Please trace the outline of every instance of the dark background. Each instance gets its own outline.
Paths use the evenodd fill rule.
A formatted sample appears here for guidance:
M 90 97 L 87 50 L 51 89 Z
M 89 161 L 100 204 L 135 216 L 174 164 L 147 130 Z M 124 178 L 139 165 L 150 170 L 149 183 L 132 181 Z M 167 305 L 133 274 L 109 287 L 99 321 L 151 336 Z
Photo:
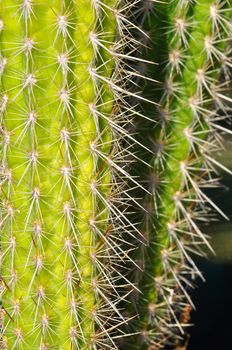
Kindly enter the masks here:
M 193 311 L 191 322 L 196 325 L 189 329 L 190 339 L 188 345 L 187 350 L 232 350 L 232 222 L 228 222 L 223 219 L 218 218 L 218 222 L 211 223 L 205 231 L 209 234 L 211 243 L 217 255 L 215 256 L 210 255 L 208 260 L 204 259 L 197 259 L 196 261 L 198 266 L 204 275 L 206 282 L 196 281 L 196 287 L 192 294 L 193 301 L 196 307 L 196 311 Z M 211 196 L 217 204 L 227 215 L 232 221 L 232 176 L 222 172 L 222 188 L 211 192 Z M 220 161 L 232 170 L 232 152 L 231 154 L 232 145 L 231 141 L 225 141 L 226 150 L 220 155 Z

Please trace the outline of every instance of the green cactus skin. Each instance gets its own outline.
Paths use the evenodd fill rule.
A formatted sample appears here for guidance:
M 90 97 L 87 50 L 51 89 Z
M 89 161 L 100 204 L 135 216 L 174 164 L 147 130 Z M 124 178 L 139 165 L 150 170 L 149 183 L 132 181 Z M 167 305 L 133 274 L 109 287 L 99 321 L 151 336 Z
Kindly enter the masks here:
M 116 307 L 120 293 L 115 290 L 116 269 L 126 252 L 119 248 L 120 233 L 116 236 L 117 224 L 113 218 L 117 213 L 109 210 L 114 197 L 113 186 L 114 179 L 109 164 L 115 166 L 113 159 L 115 149 L 110 119 L 113 103 L 113 96 L 109 84 L 114 61 L 111 51 L 114 38 L 116 34 L 115 1 L 29 1 L 3 0 L 1 4 L 1 62 L 6 62 L 1 72 L 1 235 L 2 313 L 3 317 L 1 347 L 5 349 L 76 349 L 117 348 L 110 334 L 117 328 L 115 321 L 125 322 Z
M 201 275 L 192 258 L 192 253 L 202 254 L 201 245 L 211 246 L 198 226 L 198 220 L 208 221 L 209 211 L 208 205 L 225 217 L 201 188 L 216 185 L 213 173 L 218 166 L 230 172 L 211 157 L 211 151 L 220 147 L 220 132 L 228 131 L 216 121 L 227 115 L 227 104 L 232 101 L 227 92 L 231 62 L 226 48 L 231 34 L 230 12 L 232 1 L 215 1 L 173 0 L 167 3 L 154 0 L 1 0 L 0 5 L 0 97 L 1 139 L 0 172 L 1 286 L 0 349 L 24 350 L 76 349 L 81 350 L 131 349 L 148 350 L 162 349 L 166 346 L 178 347 L 189 320 L 189 311 L 193 306 L 188 291 L 194 278 Z M 217 116 L 218 109 L 224 114 L 221 118 Z

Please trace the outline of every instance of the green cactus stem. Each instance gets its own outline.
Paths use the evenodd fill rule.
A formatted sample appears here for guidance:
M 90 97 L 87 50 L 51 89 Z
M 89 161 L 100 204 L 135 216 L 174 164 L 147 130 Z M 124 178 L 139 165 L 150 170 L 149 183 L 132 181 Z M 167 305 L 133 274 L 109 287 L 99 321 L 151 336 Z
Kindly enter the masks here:
M 116 250 L 117 240 L 114 236 L 112 218 L 115 214 L 110 211 L 110 202 L 113 196 L 111 187 L 112 177 L 108 161 L 110 153 L 114 152 L 112 128 L 109 122 L 113 104 L 113 95 L 109 87 L 110 78 L 114 62 L 110 49 L 116 34 L 116 21 L 113 9 L 116 1 L 62 1 L 8 1 L 1 1 L 1 180 L 1 247 L 2 313 L 4 317 L 2 328 L 1 347 L 8 349 L 93 349 L 111 346 L 115 348 L 114 340 L 109 334 L 115 329 L 114 318 L 124 320 L 117 308 L 117 299 L 119 295 L 114 286 L 117 273 L 112 272 L 114 264 L 119 264 L 116 258 L 125 252 Z M 115 315 L 111 321 L 107 315 Z
M 192 254 L 204 254 L 200 247 L 204 244 L 211 248 L 206 237 L 199 227 L 199 222 L 209 221 L 210 207 L 227 219 L 224 214 L 207 195 L 204 188 L 217 185 L 217 180 L 213 176 L 216 167 L 224 167 L 214 159 L 210 152 L 218 149 L 221 140 L 216 130 L 221 128 L 217 123 L 218 118 L 217 113 L 221 109 L 221 119 L 227 116 L 227 100 L 225 92 L 228 85 L 220 83 L 222 68 L 231 64 L 227 49 L 231 33 L 230 12 L 231 2 L 212 1 L 196 2 L 174 0 L 167 4 L 153 4 L 146 27 L 153 37 L 152 48 L 147 58 L 160 64 L 148 69 L 149 77 L 163 81 L 162 89 L 158 86 L 152 90 L 144 84 L 147 98 L 159 103 L 158 111 L 144 105 L 144 108 L 149 116 L 155 118 L 156 126 L 148 125 L 148 131 L 140 131 L 145 129 L 144 122 L 137 128 L 142 143 L 147 138 L 152 139 L 150 148 L 154 150 L 154 157 L 150 161 L 153 167 L 149 174 L 148 186 L 152 195 L 147 195 L 143 205 L 145 209 L 141 228 L 147 247 L 142 244 L 135 253 L 135 260 L 144 268 L 142 272 L 136 269 L 132 279 L 142 293 L 134 293 L 132 300 L 134 304 L 134 315 L 138 315 L 137 320 L 132 320 L 131 329 L 139 334 L 123 344 L 122 348 L 135 349 L 162 349 L 166 346 L 181 347 L 181 339 L 189 322 L 189 312 L 194 306 L 188 291 L 197 275 L 203 278 L 194 261 Z M 151 32 L 155 25 L 157 31 Z M 138 166 L 139 172 L 143 168 Z M 230 173 L 229 169 L 223 169 Z

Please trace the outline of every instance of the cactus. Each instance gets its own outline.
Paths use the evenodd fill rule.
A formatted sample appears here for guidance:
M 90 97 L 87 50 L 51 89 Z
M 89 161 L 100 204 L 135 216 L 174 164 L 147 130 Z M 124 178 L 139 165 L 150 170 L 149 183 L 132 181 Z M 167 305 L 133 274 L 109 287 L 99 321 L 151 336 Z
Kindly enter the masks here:
M 127 330 L 139 333 L 125 342 L 122 348 L 135 349 L 167 349 L 185 348 L 182 338 L 190 321 L 190 311 L 194 307 L 189 292 L 196 277 L 204 278 L 194 262 L 193 254 L 204 255 L 203 244 L 212 249 L 199 224 L 209 221 L 211 214 L 210 207 L 224 218 L 228 219 L 220 209 L 213 202 L 207 194 L 205 188 L 218 186 L 218 179 L 214 175 L 218 168 L 231 174 L 231 171 L 215 160 L 212 154 L 221 147 L 220 131 L 231 133 L 220 121 L 227 117 L 231 100 L 227 95 L 229 86 L 231 64 L 229 42 L 231 34 L 231 2 L 211 1 L 181 1 L 175 0 L 165 4 L 155 4 L 146 28 L 156 28 L 151 34 L 152 48 L 148 54 L 148 58 L 159 63 L 155 68 L 148 69 L 147 76 L 159 80 L 156 90 L 156 96 L 152 95 L 151 86 L 143 86 L 147 98 L 157 102 L 159 107 L 155 110 L 145 105 L 143 107 L 151 118 L 156 119 L 156 124 L 152 129 L 149 123 L 144 133 L 144 121 L 137 128 L 141 143 L 150 138 L 150 147 L 154 152 L 154 156 L 150 158 L 151 170 L 147 170 L 147 185 L 152 195 L 143 196 L 143 206 L 146 210 L 143 216 L 141 230 L 148 245 L 141 244 L 135 253 L 135 259 L 143 269 L 134 269 L 131 278 L 142 293 L 134 293 L 132 300 L 133 307 L 130 312 L 133 316 L 138 314 Z M 141 166 L 138 165 L 136 171 L 141 173 Z
M 18 1 L 1 1 L 1 134 L 2 138 L 1 159 L 1 234 L 2 313 L 4 320 L 2 326 L 2 348 L 15 349 L 89 349 L 103 346 L 104 341 L 114 346 L 113 338 L 109 337 L 110 328 L 116 328 L 115 321 L 108 318 L 114 312 L 116 320 L 123 320 L 116 304 L 120 294 L 114 289 L 117 277 L 116 267 L 127 253 L 119 248 L 120 235 L 116 236 L 119 224 L 111 218 L 118 215 L 116 211 L 109 210 L 115 201 L 113 172 L 108 168 L 116 164 L 113 159 L 117 147 L 111 144 L 114 137 L 109 120 L 112 109 L 112 93 L 106 83 L 110 77 L 113 64 L 109 48 L 115 36 L 115 19 L 109 5 L 114 5 L 114 1 L 108 1 L 107 5 L 99 1 Z
M 230 172 L 214 159 L 210 152 L 220 146 L 220 136 L 217 131 L 227 132 L 227 128 L 216 122 L 227 115 L 227 106 L 231 100 L 227 93 L 230 65 L 228 42 L 231 32 L 230 1 L 203 1 L 173 0 L 167 4 L 152 0 L 78 0 L 20 1 L 2 0 L 0 4 L 1 146 L 0 172 L 1 196 L 1 345 L 1 349 L 94 349 L 162 349 L 165 345 L 177 347 L 189 320 L 189 310 L 193 306 L 188 290 L 193 278 L 201 275 L 192 257 L 192 253 L 202 254 L 202 244 L 211 248 L 197 221 L 208 220 L 210 206 L 224 216 L 202 188 L 217 185 L 213 173 L 218 166 Z

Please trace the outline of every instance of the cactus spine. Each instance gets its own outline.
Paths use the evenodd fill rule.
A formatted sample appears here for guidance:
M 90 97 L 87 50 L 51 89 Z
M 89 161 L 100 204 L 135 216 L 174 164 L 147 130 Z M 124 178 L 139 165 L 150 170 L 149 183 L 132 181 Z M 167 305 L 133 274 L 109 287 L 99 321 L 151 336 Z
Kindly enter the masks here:
M 230 13 L 231 1 L 207 1 L 174 0 L 166 4 L 153 0 L 81 0 L 22 1 L 2 0 L 0 4 L 1 146 L 0 180 L 1 188 L 1 320 L 1 349 L 145 349 L 149 350 L 160 349 L 167 345 L 177 346 L 188 320 L 189 305 L 193 306 L 188 291 L 192 277 L 201 276 L 190 253 L 202 254 L 201 245 L 211 246 L 197 224 L 199 220 L 206 220 L 209 214 L 207 203 L 223 215 L 201 188 L 217 184 L 212 174 L 217 166 L 222 167 L 210 154 L 211 148 L 217 149 L 221 141 L 216 131 L 228 131 L 217 123 L 219 109 L 227 116 L 227 103 L 232 101 L 226 92 L 231 62 L 226 51 L 231 33 Z M 134 216 L 138 210 L 143 211 L 143 220 Z M 154 48 L 150 51 L 143 48 L 150 45 Z M 151 32 L 155 25 L 158 34 Z

